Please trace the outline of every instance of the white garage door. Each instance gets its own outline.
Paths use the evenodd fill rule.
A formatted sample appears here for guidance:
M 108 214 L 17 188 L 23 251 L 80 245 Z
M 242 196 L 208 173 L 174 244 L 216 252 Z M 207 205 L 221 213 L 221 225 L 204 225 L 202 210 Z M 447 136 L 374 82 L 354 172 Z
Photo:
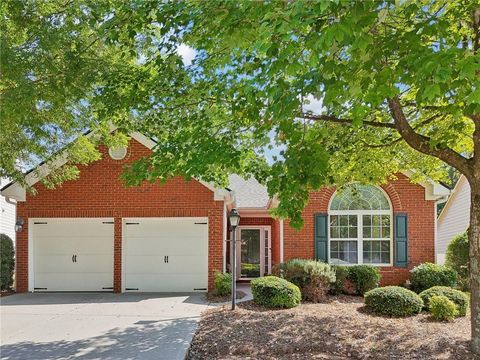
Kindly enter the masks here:
M 32 232 L 33 252 L 34 291 L 112 291 L 113 287 L 114 233 L 114 226 L 113 219 L 95 218 L 48 219 L 31 219 Z
M 124 282 L 124 290 L 129 291 L 152 292 L 179 292 L 206 291 L 208 284 L 208 223 L 207 218 L 139 218 L 137 219 L 124 219 L 124 242 L 123 246 Z

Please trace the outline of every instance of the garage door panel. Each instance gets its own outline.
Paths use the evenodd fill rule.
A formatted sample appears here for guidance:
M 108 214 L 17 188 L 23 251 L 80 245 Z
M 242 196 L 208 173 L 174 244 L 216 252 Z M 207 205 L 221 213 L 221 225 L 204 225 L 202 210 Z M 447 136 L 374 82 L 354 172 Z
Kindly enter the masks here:
M 167 254 L 174 255 L 179 255 L 183 254 L 188 255 L 204 255 L 208 254 L 208 250 L 204 243 L 204 240 L 197 235 L 196 237 L 174 236 L 169 237 L 163 236 L 152 236 L 140 238 L 138 237 L 129 237 L 126 246 L 126 252 L 130 255 L 143 255 L 147 256 L 154 255 L 158 255 L 163 256 Z
M 72 262 L 72 255 L 68 256 L 62 255 L 47 255 L 36 258 L 38 259 L 34 264 L 34 269 L 36 273 L 47 272 L 51 273 L 56 271 L 60 268 L 62 272 L 77 273 L 102 272 L 112 272 L 113 266 L 113 258 L 108 260 L 104 256 L 98 255 L 84 255 L 80 257 L 77 254 L 77 262 Z
M 73 273 L 67 272 L 63 273 L 53 272 L 44 272 L 35 274 L 35 285 L 36 291 L 44 290 L 51 291 L 111 291 L 112 281 L 111 273 L 101 273 L 97 272 L 85 273 Z
M 186 292 L 201 288 L 206 288 L 208 283 L 208 231 L 207 218 L 161 219 L 157 218 L 141 219 L 126 219 L 126 223 L 133 223 L 137 225 L 126 225 L 124 246 L 125 256 L 125 288 L 137 288 L 141 291 L 157 291 Z M 168 255 L 168 263 L 163 259 Z
M 199 229 L 207 227 L 203 224 L 207 223 L 207 218 L 161 218 L 163 219 L 155 218 L 138 218 L 134 219 L 126 219 L 125 222 L 126 234 L 130 237 L 140 236 L 148 234 L 154 234 L 158 232 L 159 226 L 161 226 L 162 234 L 166 234 L 170 236 L 177 234 L 180 226 L 182 229 L 182 234 L 188 236 L 197 236 Z
M 166 272 L 171 274 L 175 273 L 184 274 L 192 273 L 192 269 L 196 269 L 200 270 L 204 272 L 208 271 L 208 260 L 206 257 L 192 256 L 172 256 L 168 255 L 168 263 L 165 269 Z
M 196 273 L 194 274 L 179 274 L 173 277 L 169 274 L 165 274 L 161 275 L 157 274 L 129 274 L 125 281 L 129 284 L 126 288 L 137 289 L 134 291 L 145 292 L 191 292 L 197 290 L 206 290 L 208 281 L 205 275 Z
M 126 268 L 129 274 L 138 273 L 148 273 L 161 274 L 163 268 L 167 266 L 164 262 L 163 258 L 156 255 L 145 256 L 145 255 L 138 256 L 132 255 L 128 255 L 126 258 Z
M 112 223 L 113 219 L 104 218 L 86 219 L 76 219 L 66 218 L 64 219 L 33 219 L 33 225 L 36 237 L 41 237 L 46 235 L 49 236 L 53 235 L 59 237 L 69 237 L 73 235 L 80 234 L 85 237 L 92 236 L 96 236 L 105 237 L 110 235 L 114 225 Z
M 100 237 L 96 236 L 88 237 L 81 237 L 77 235 L 69 237 L 65 236 L 60 237 L 56 236 L 48 236 L 36 237 L 34 246 L 37 255 L 62 254 L 68 255 L 69 254 L 87 254 L 93 252 L 97 254 L 111 254 L 113 249 L 113 237 Z

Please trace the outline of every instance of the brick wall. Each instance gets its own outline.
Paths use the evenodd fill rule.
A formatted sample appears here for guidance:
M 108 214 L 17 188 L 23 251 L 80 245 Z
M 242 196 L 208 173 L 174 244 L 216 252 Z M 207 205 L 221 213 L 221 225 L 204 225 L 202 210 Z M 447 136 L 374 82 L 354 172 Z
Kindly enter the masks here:
M 400 284 L 409 278 L 409 269 L 423 262 L 434 262 L 435 202 L 425 200 L 425 189 L 420 185 L 411 183 L 405 175 L 397 174 L 398 179 L 382 187 L 388 195 L 393 206 L 394 213 L 408 213 L 408 268 L 388 267 L 381 267 L 382 285 Z M 286 220 L 284 227 L 284 252 L 285 260 L 293 258 L 314 258 L 314 213 L 327 213 L 330 200 L 335 191 L 333 188 L 327 188 L 320 191 L 311 193 L 309 203 L 303 212 L 304 226 L 301 230 L 291 228 Z
M 36 196 L 27 195 L 27 201 L 18 203 L 17 214 L 25 220 L 24 230 L 17 234 L 16 248 L 17 254 L 16 272 L 17 292 L 24 292 L 28 290 L 28 218 L 71 217 L 111 217 L 115 219 L 114 252 L 114 290 L 118 293 L 121 289 L 121 219 L 131 217 L 209 217 L 209 288 L 213 287 L 213 271 L 222 269 L 223 207 L 223 201 L 214 201 L 213 192 L 195 180 L 187 182 L 178 176 L 164 184 L 154 183 L 146 183 L 137 187 L 125 187 L 119 177 L 125 164 L 149 155 L 151 151 L 143 145 L 132 139 L 129 145 L 127 157 L 120 161 L 111 160 L 105 147 L 100 147 L 103 156 L 101 160 L 87 166 L 80 167 L 80 177 L 76 180 L 66 182 L 54 190 L 47 189 L 40 183 L 35 184 Z

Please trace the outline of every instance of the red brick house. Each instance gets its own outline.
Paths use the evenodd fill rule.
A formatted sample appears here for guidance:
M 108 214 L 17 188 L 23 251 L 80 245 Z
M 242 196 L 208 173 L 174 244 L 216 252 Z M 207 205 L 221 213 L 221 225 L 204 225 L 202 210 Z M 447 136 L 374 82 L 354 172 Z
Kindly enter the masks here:
M 302 214 L 306 225 L 298 231 L 290 227 L 288 221 L 275 220 L 268 213 L 275 204 L 261 185 L 253 179 L 245 180 L 235 175 L 231 176 L 229 189 L 219 189 L 200 181 L 175 178 L 164 184 L 146 183 L 138 187 L 125 187 L 119 177 L 125 164 L 149 155 L 155 143 L 141 134 L 134 133 L 127 149 L 110 150 L 101 145 L 102 159 L 88 166 L 81 166 L 79 179 L 65 183 L 53 190 L 43 186 L 39 180 L 49 172 L 45 164 L 26 176 L 26 181 L 36 189 L 36 195 L 28 194 L 19 183 L 11 183 L 2 189 L 2 195 L 17 201 L 17 223 L 21 226 L 16 237 L 16 275 L 17 291 L 112 291 L 117 292 L 140 291 L 191 292 L 212 289 L 214 271 L 227 271 L 230 267 L 229 234 L 227 212 L 236 206 L 241 216 L 238 234 L 239 277 L 248 279 L 270 273 L 272 265 L 291 258 L 314 258 L 336 264 L 371 264 L 381 267 L 382 284 L 400 284 L 408 278 L 408 270 L 417 264 L 435 259 L 436 202 L 448 196 L 448 190 L 437 183 L 412 184 L 407 174 L 398 174 L 397 179 L 381 187 L 353 185 L 349 190 L 338 192 L 330 188 L 311 193 L 310 202 Z M 60 167 L 63 163 L 60 158 L 55 165 Z

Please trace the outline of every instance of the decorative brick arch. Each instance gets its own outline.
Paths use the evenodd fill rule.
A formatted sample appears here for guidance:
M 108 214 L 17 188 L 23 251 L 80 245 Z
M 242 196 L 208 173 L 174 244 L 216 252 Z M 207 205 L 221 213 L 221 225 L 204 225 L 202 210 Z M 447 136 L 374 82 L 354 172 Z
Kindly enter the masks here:
M 325 209 L 325 213 L 329 211 L 329 207 L 330 201 L 332 197 L 336 191 L 336 188 L 332 187 L 328 188 L 325 188 L 319 195 L 319 199 L 321 206 L 322 209 Z
M 390 201 L 393 208 L 392 211 L 397 212 L 404 211 L 402 205 L 400 197 L 395 187 L 392 183 L 388 183 L 388 184 L 380 186 L 385 192 L 389 198 Z M 332 196 L 336 193 L 336 188 L 331 187 L 329 188 L 325 188 L 320 192 L 316 193 L 320 206 L 320 208 L 325 210 L 325 212 L 329 212 L 329 206 Z
M 383 185 L 381 187 L 387 194 L 390 200 L 393 207 L 393 212 L 397 212 L 404 211 L 402 205 L 400 197 L 396 189 L 392 183 L 387 183 L 389 184 Z

